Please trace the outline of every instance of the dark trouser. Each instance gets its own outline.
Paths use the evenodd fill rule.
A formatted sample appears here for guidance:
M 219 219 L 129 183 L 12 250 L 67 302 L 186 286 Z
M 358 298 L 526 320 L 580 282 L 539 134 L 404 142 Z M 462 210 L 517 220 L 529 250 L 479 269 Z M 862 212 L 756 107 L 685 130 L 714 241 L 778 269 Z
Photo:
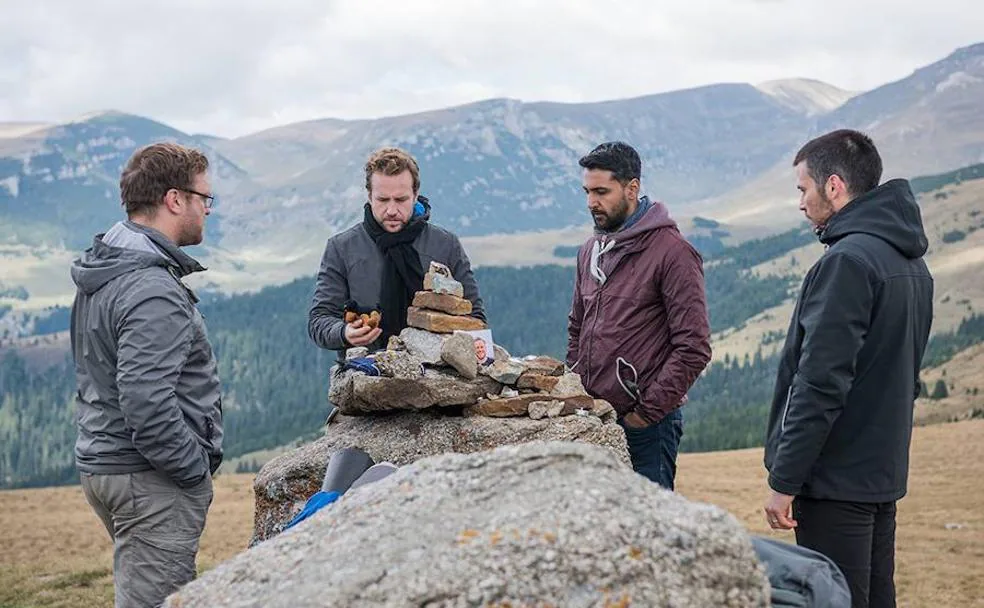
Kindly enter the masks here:
M 679 446 L 683 431 L 683 417 L 680 409 L 676 409 L 657 423 L 646 427 L 638 429 L 626 426 L 623 419 L 618 420 L 625 432 L 633 469 L 638 473 L 657 483 L 666 489 L 673 490 L 676 471 L 676 460 Z
M 114 567 L 115 607 L 120 608 L 142 608 L 159 606 L 167 596 L 196 577 L 196 558 L 207 515 L 213 496 L 212 478 L 208 476 L 195 487 L 184 489 L 178 487 L 165 476 L 153 470 L 135 473 L 111 475 L 81 474 L 81 482 L 85 497 L 101 520 L 114 544 Z
M 837 564 L 845 576 L 851 591 L 853 608 L 872 608 L 895 607 L 894 566 L 896 515 L 896 502 L 862 503 L 821 500 L 798 497 L 793 502 L 793 517 L 798 523 L 795 533 L 798 544 L 824 554 Z

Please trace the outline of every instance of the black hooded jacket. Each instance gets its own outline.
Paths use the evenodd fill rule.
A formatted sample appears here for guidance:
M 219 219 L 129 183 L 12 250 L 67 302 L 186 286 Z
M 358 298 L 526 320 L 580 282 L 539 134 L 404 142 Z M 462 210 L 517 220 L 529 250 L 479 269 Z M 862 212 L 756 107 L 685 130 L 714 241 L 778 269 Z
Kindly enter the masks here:
M 922 257 L 928 246 L 918 205 L 907 181 L 896 178 L 855 199 L 833 216 L 819 236 L 828 249 L 806 275 L 781 355 L 766 439 L 765 461 L 771 488 L 783 494 L 855 502 L 889 502 L 906 494 L 913 405 L 919 390 L 919 368 L 929 336 L 933 313 L 933 279 Z

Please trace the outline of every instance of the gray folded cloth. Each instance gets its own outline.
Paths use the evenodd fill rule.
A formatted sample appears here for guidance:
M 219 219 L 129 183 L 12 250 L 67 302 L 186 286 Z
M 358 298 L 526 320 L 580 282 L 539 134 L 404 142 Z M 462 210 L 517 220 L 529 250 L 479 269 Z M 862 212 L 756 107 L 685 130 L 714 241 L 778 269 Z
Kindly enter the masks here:
M 332 454 L 329 460 L 321 489 L 325 492 L 336 492 L 341 495 L 345 493 L 360 476 L 373 466 L 374 462 L 367 452 L 356 448 L 346 447 Z
M 392 463 L 386 462 L 373 465 L 369 468 L 356 480 L 352 483 L 350 489 L 354 489 L 363 485 L 377 481 L 382 479 L 396 471 L 398 467 Z

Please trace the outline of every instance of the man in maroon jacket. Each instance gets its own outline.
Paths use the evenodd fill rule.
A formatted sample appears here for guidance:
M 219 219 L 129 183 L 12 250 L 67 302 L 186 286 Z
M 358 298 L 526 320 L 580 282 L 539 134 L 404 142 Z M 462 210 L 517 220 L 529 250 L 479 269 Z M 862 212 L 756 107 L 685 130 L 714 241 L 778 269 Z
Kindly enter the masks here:
M 663 204 L 640 196 L 641 159 L 635 149 L 621 141 L 601 144 L 580 160 L 587 203 L 595 225 L 595 233 L 579 250 L 572 308 L 569 315 L 567 365 L 580 376 L 589 394 L 611 402 L 625 431 L 634 470 L 671 491 L 674 487 L 677 451 L 683 430 L 682 407 L 689 389 L 711 359 L 710 336 L 701 256 L 683 237 Z

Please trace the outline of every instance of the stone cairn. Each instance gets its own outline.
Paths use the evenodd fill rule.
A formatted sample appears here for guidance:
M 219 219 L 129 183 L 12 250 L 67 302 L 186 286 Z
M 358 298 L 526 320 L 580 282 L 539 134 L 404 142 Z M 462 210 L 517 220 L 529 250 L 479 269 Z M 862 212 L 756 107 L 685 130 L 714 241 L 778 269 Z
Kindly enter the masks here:
M 563 363 L 548 356 L 513 357 L 501 347 L 494 345 L 494 362 L 479 365 L 472 335 L 460 332 L 487 328 L 485 322 L 470 316 L 472 303 L 463 297 L 463 288 L 444 265 L 431 263 L 422 291 L 416 293 L 408 312 L 408 327 L 390 339 L 386 349 L 371 353 L 364 347 L 348 349 L 346 357 L 355 367 L 333 366 L 328 399 L 340 410 L 320 438 L 267 462 L 255 479 L 254 533 L 250 546 L 276 536 L 320 487 L 331 454 L 345 446 L 366 450 L 376 462 L 388 461 L 402 467 L 427 457 L 450 453 L 471 453 L 535 441 L 577 442 L 597 445 L 610 451 L 628 470 L 632 470 L 624 433 L 609 402 L 588 396 L 578 375 L 567 371 Z
M 513 357 L 498 345 L 494 345 L 494 361 L 488 365 L 479 365 L 472 336 L 465 331 L 488 329 L 483 321 L 471 316 L 472 304 L 464 296 L 462 284 L 453 278 L 447 266 L 432 261 L 425 276 L 423 290 L 416 293 L 407 314 L 407 327 L 397 336 L 392 336 L 385 350 L 371 353 L 364 347 L 348 349 L 345 359 L 370 358 L 380 375 L 373 375 L 357 369 L 333 368 L 329 399 L 343 414 L 358 416 L 397 410 L 417 410 L 445 408 L 446 413 L 468 416 L 551 418 L 572 415 L 595 416 L 611 423 L 616 415 L 608 402 L 590 397 L 585 390 L 578 375 L 567 370 L 562 362 L 546 356 Z

